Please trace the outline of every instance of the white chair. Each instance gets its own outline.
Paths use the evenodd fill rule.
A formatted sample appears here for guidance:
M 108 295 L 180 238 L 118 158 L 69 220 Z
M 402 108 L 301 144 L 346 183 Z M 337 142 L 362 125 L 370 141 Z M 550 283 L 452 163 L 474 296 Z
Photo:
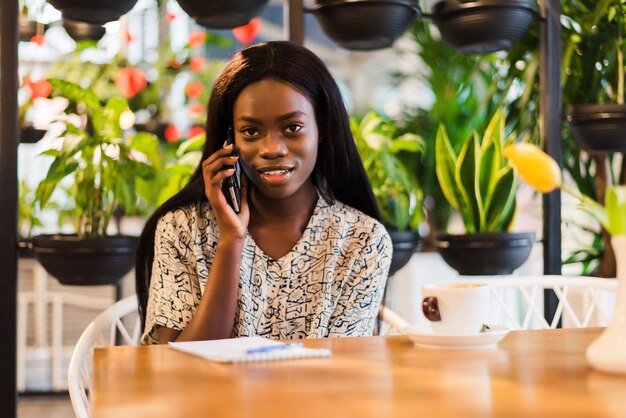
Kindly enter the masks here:
M 100 314 L 92 321 L 81 335 L 75 347 L 69 364 L 68 375 L 68 389 L 74 411 L 77 418 L 91 418 L 89 393 L 91 389 L 93 349 L 97 347 L 120 345 L 138 345 L 140 337 L 141 324 L 137 312 L 137 295 L 132 295 L 110 306 Z
M 500 324 L 514 330 L 539 329 L 552 329 L 557 327 L 560 321 L 562 327 L 577 327 L 606 326 L 610 320 L 614 307 L 617 289 L 617 280 L 576 276 L 554 276 L 546 275 L 529 277 L 517 276 L 490 278 L 458 278 L 459 281 L 478 281 L 488 283 L 491 289 L 492 297 L 489 323 Z M 393 332 L 400 333 L 409 323 L 387 307 L 382 306 L 380 311 L 381 319 L 390 327 Z M 554 317 L 550 320 L 546 320 L 544 310 L 544 291 L 547 289 L 553 290 L 558 301 Z M 417 304 L 421 299 L 416 297 Z

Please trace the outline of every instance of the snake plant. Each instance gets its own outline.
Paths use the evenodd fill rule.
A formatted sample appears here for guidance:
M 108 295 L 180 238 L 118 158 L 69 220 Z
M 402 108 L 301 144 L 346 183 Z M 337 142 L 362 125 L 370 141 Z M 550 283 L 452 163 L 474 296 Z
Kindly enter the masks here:
M 503 156 L 503 149 L 505 145 L 505 118 L 501 108 L 495 113 L 482 137 L 476 132 L 469 135 L 463 143 L 458 155 L 453 148 L 444 125 L 440 125 L 436 140 L 436 173 L 445 197 L 451 206 L 459 211 L 467 233 L 503 232 L 508 230 L 511 225 L 516 207 L 517 175 Z

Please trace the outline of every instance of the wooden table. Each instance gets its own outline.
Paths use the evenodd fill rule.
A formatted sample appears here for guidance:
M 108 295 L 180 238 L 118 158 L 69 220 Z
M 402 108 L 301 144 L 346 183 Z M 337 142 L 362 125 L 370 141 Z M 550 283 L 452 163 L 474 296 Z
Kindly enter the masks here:
M 494 350 L 462 351 L 423 349 L 415 346 L 405 337 L 344 338 L 306 341 L 305 346 L 332 348 L 332 358 L 297 360 L 267 363 L 218 364 L 175 351 L 165 346 L 104 348 L 95 350 L 93 405 L 94 418 L 147 417 L 187 418 L 202 417 L 313 417 L 317 418 L 352 417 L 620 417 L 626 416 L 626 376 L 614 376 L 592 370 L 585 362 L 584 350 L 602 329 L 529 331 L 511 332 Z

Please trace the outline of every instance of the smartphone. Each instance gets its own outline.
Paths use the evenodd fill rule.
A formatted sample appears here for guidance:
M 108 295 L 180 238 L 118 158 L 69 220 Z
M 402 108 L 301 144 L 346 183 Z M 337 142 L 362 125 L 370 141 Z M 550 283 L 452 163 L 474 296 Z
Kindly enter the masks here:
M 240 168 L 238 160 L 234 166 L 230 165 L 225 166 L 223 170 L 235 168 L 235 172 L 233 175 L 225 179 L 222 186 L 222 191 L 227 201 L 227 202 L 236 213 L 240 213 L 241 206 L 240 187 Z M 233 145 L 232 149 L 231 156 L 238 156 L 234 140 L 233 131 L 230 127 L 227 134 L 227 143 Z

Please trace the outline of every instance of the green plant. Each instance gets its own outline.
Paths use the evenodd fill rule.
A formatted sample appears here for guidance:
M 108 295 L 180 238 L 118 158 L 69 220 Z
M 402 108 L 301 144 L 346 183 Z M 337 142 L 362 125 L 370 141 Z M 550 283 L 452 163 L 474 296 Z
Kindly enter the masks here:
M 454 151 L 444 125 L 440 126 L 436 141 L 436 172 L 444 194 L 451 206 L 459 211 L 467 233 L 499 232 L 508 230 L 512 221 L 516 206 L 517 177 L 513 169 L 507 163 L 503 155 L 505 118 L 501 109 L 495 113 L 482 137 L 475 132 L 467 137 L 458 155 Z
M 36 191 L 36 200 L 42 210 L 51 203 L 52 193 L 58 188 L 62 188 L 63 181 L 72 181 L 71 196 L 75 204 L 74 212 L 78 217 L 77 234 L 82 237 L 95 237 L 107 235 L 107 228 L 114 211 L 119 205 L 129 212 L 135 211 L 139 198 L 137 183 L 138 179 L 148 180 L 155 175 L 155 164 L 159 164 L 158 140 L 153 134 L 139 133 L 128 140 L 123 137 L 119 121 L 121 114 L 129 108 L 126 100 L 117 96 L 110 97 L 103 105 L 93 92 L 72 83 L 52 78 L 53 94 L 66 97 L 86 119 L 87 123 L 81 128 L 66 120 L 66 128 L 60 148 L 45 150 L 43 154 L 54 158 L 45 178 L 39 184 Z
M 18 216 L 19 220 L 18 225 L 18 229 L 19 237 L 23 239 L 27 239 L 31 237 L 33 229 L 42 226 L 42 223 L 38 215 L 35 203 L 35 191 L 29 187 L 25 181 L 20 181 L 18 187 Z
M 351 118 L 351 128 L 366 171 L 372 186 L 375 197 L 382 213 L 383 221 L 386 225 L 398 230 L 412 229 L 416 231 L 423 218 L 423 193 L 414 171 L 410 169 L 410 161 L 416 162 L 425 150 L 425 144 L 420 136 L 410 133 L 398 135 L 396 126 L 389 120 L 370 111 L 359 121 Z
M 423 65 L 411 67 L 422 69 L 417 71 L 407 70 L 394 75 L 398 83 L 417 82 L 425 86 L 419 95 L 425 96 L 432 93 L 432 104 L 419 107 L 404 106 L 402 118 L 405 124 L 401 131 L 419 133 L 426 143 L 426 150 L 412 172 L 418 179 L 427 200 L 426 216 L 432 232 L 445 229 L 452 211 L 443 194 L 436 175 L 435 164 L 435 141 L 438 127 L 441 122 L 446 126 L 454 147 L 458 149 L 454 141 L 458 138 L 460 143 L 473 129 L 481 129 L 486 123 L 484 115 L 492 114 L 490 102 L 497 87 L 493 77 L 497 70 L 495 60 L 490 57 L 471 56 L 458 53 L 453 47 L 442 40 L 435 26 L 426 19 L 416 19 L 408 39 L 414 41 L 410 48 L 401 59 L 407 62 L 411 59 L 410 55 L 415 55 Z M 409 87 L 399 87 L 405 91 Z
M 171 197 L 185 186 L 200 163 L 202 155 L 202 150 L 207 136 L 203 133 L 182 141 L 176 151 L 175 158 L 170 163 L 166 165 L 163 172 L 162 181 L 156 199 L 157 206 L 161 204 Z

